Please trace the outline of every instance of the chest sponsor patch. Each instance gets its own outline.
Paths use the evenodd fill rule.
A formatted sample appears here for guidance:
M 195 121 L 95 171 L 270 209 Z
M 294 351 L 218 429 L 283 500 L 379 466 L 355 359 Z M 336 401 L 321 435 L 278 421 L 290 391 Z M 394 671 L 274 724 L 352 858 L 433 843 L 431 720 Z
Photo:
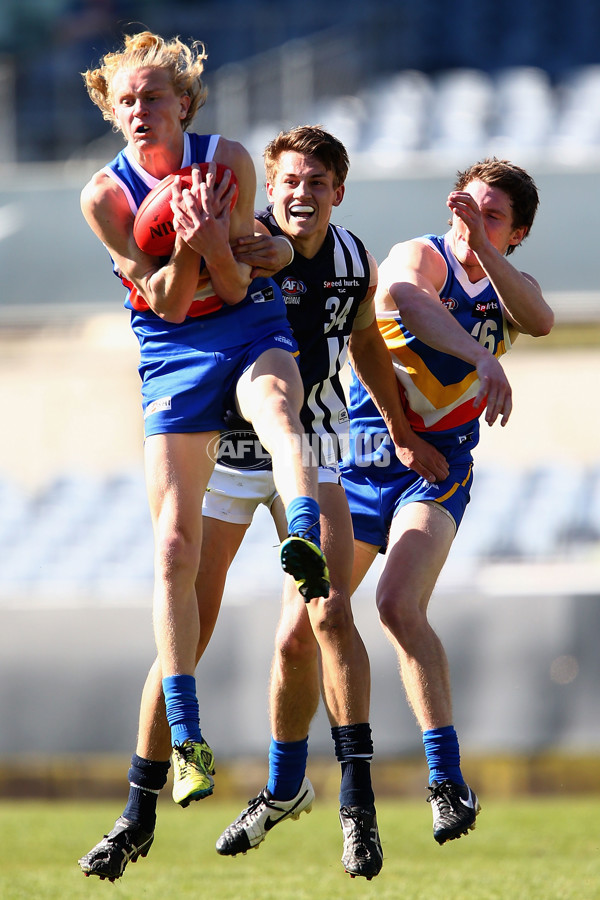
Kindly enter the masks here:
M 497 300 L 492 300 L 487 302 L 475 302 L 472 312 L 473 317 L 482 319 L 493 315 L 499 311 L 499 304 Z
M 333 280 L 326 280 L 323 284 L 324 289 L 356 288 L 360 286 L 359 280 L 355 278 L 348 278 L 344 277 Z

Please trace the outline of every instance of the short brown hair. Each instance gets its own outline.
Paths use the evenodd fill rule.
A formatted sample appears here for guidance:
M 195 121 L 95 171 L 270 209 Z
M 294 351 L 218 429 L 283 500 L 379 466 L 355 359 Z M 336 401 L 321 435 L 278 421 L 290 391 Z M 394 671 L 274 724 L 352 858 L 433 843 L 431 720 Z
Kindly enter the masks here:
M 167 41 L 148 30 L 134 35 L 125 35 L 123 46 L 120 50 L 106 54 L 101 60 L 98 68 L 82 73 L 90 98 L 100 109 L 104 119 L 116 124 L 112 110 L 111 83 L 116 73 L 124 68 L 160 68 L 169 71 L 175 92 L 179 95 L 188 94 L 191 102 L 182 126 L 184 130 L 189 126 L 198 110 L 205 102 L 207 92 L 201 78 L 207 53 L 202 42 L 194 42 L 190 47 L 177 38 Z
M 532 177 L 522 168 L 508 161 L 491 157 L 476 163 L 463 171 L 458 171 L 454 187 L 455 190 L 464 190 L 469 183 L 475 180 L 481 181 L 491 186 L 498 187 L 508 195 L 511 201 L 514 228 L 526 227 L 528 234 L 532 226 L 539 204 L 539 196 L 537 187 Z M 513 252 L 518 245 L 511 245 L 507 250 L 507 255 Z
M 319 125 L 302 125 L 278 134 L 266 147 L 263 155 L 267 180 L 272 183 L 276 174 L 278 160 L 282 153 L 292 151 L 317 158 L 334 177 L 334 187 L 336 188 L 345 183 L 349 167 L 349 161 L 346 149 L 341 141 L 326 131 Z

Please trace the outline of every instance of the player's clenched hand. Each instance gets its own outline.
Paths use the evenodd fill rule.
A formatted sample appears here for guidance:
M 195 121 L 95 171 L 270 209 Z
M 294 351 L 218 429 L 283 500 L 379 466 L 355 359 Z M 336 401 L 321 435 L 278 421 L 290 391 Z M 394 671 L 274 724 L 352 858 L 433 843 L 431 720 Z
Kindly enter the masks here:
M 204 257 L 208 265 L 214 255 L 221 253 L 225 245 L 229 246 L 230 210 L 229 204 L 224 202 L 228 192 L 221 196 L 220 186 L 216 186 L 207 174 L 207 181 L 202 181 L 200 171 L 196 169 L 192 172 L 193 180 L 191 188 L 184 188 L 178 176 L 174 180 L 172 191 L 171 206 L 173 214 L 173 224 L 175 231 L 191 248 Z
M 442 481 L 449 475 L 449 469 L 447 460 L 436 448 L 413 432 L 404 440 L 403 446 L 396 444 L 395 449 L 396 455 L 404 465 L 416 472 L 431 483 Z
M 211 160 L 203 180 L 199 165 L 192 165 L 192 184 L 189 191 L 201 202 L 201 196 L 203 189 L 206 194 L 210 194 L 210 201 L 213 214 L 218 217 L 225 208 L 231 209 L 237 192 L 237 188 L 230 169 L 225 169 L 220 182 L 217 184 L 217 164 Z
M 501 417 L 500 424 L 505 427 L 512 410 L 512 390 L 502 366 L 495 357 L 490 354 L 480 359 L 477 365 L 477 371 L 480 382 L 479 391 L 473 402 L 474 407 L 478 408 L 484 402 L 486 407 L 485 420 L 491 427 L 500 415 Z
M 232 250 L 237 261 L 245 263 L 252 267 L 251 277 L 270 277 L 290 263 L 290 248 L 287 242 L 271 235 L 258 234 L 239 237 L 232 245 Z

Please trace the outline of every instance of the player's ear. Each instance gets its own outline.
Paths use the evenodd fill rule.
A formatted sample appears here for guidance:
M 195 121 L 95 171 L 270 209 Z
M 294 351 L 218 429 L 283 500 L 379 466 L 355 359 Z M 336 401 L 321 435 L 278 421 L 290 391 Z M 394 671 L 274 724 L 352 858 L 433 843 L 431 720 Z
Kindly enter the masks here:
M 184 93 L 179 97 L 180 103 L 180 119 L 183 120 L 186 118 L 190 106 L 191 100 L 189 94 Z
M 336 207 L 340 205 L 342 201 L 345 194 L 345 185 L 343 184 L 335 188 L 333 206 Z
M 267 198 L 269 202 L 272 202 L 273 198 L 273 191 L 274 189 L 272 184 L 268 181 L 266 181 L 265 187 Z
M 529 230 L 527 226 L 523 226 L 514 229 L 511 236 L 509 240 L 509 246 L 518 246 L 525 238 Z

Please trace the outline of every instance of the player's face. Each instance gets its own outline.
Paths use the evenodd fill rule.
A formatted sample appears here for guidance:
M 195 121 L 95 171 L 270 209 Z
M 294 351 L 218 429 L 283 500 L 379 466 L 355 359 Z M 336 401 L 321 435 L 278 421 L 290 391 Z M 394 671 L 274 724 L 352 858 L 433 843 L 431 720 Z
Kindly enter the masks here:
M 166 70 L 150 67 L 131 69 L 122 69 L 115 74 L 111 83 L 111 92 L 113 103 L 113 114 L 128 144 L 141 153 L 147 152 L 153 147 L 169 145 L 182 139 L 182 122 L 189 106 L 189 97 L 176 95 L 169 74 Z
M 512 204 L 509 195 L 501 189 L 475 179 L 463 188 L 464 193 L 471 196 L 479 210 L 480 218 L 470 219 L 468 210 L 465 218 L 460 217 L 454 210 L 452 224 L 453 248 L 456 256 L 463 265 L 478 264 L 469 243 L 470 233 L 478 226 L 482 225 L 488 240 L 504 256 L 509 246 L 518 244 L 525 237 L 526 229 L 514 227 Z
M 301 253 L 306 248 L 306 255 L 317 251 L 325 237 L 333 207 L 341 203 L 344 193 L 344 186 L 334 187 L 334 174 L 315 158 L 292 151 L 286 151 L 279 158 L 273 183 L 267 183 L 267 197 L 272 204 L 275 218 L 278 224 L 289 237 L 299 242 Z

